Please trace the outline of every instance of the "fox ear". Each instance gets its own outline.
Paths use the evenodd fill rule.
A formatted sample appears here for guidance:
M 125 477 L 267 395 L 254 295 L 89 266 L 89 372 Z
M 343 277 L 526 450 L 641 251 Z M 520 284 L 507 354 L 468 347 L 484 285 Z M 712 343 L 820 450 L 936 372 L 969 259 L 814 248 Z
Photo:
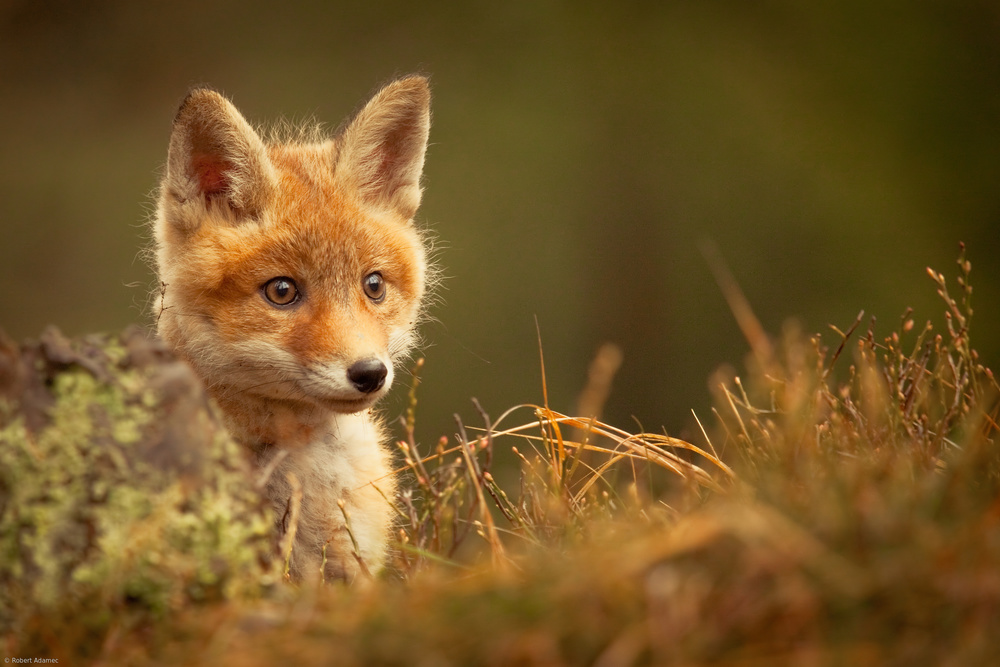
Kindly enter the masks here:
M 340 138 L 335 178 L 339 185 L 357 191 L 364 202 L 376 208 L 394 212 L 407 219 L 413 217 L 420 203 L 421 195 L 420 183 L 430 124 L 430 93 L 427 78 L 420 76 L 410 76 L 390 83 L 376 94 L 352 120 Z
M 161 193 L 161 206 L 167 221 L 184 230 L 191 230 L 199 225 L 208 207 L 214 203 L 222 205 L 222 210 L 229 212 L 237 223 L 256 216 L 266 204 L 272 190 L 275 177 L 264 143 L 235 107 L 219 93 L 205 88 L 192 91 L 181 105 L 174 122 L 169 148 L 167 166 Z

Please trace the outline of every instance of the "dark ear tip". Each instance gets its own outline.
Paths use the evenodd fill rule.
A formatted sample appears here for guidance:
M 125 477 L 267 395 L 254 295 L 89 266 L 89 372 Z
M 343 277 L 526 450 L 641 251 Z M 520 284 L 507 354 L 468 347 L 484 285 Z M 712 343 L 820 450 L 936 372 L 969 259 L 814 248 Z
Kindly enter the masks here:
M 423 100 L 429 100 L 430 96 L 429 78 L 423 75 L 415 74 L 398 79 L 391 83 L 389 86 Z
M 397 82 L 402 83 L 416 87 L 429 88 L 429 77 L 422 74 L 410 74 L 397 79 Z
M 175 123 L 190 110 L 196 108 L 209 104 L 217 105 L 226 99 L 223 95 L 212 87 L 206 86 L 198 86 L 189 90 L 179 107 L 174 120 Z

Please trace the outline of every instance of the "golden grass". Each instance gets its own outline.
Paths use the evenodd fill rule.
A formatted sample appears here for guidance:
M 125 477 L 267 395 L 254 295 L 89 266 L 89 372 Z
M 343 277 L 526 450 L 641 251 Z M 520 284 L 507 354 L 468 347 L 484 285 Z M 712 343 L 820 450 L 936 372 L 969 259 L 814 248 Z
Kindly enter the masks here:
M 971 265 L 961 254 L 956 298 L 941 273 L 929 272 L 946 308 L 944 329 L 916 325 L 908 311 L 896 331 L 880 338 L 861 315 L 845 330 L 834 328 L 832 343 L 788 328 L 780 339 L 768 339 L 731 281 L 719 280 L 751 342 L 752 355 L 743 377 L 719 372 L 711 420 L 695 418 L 703 447 L 663 434 L 625 432 L 599 417 L 621 354 L 611 347 L 598 351 L 576 417 L 551 410 L 543 378 L 543 404 L 515 406 L 493 420 L 477 402 L 475 428 L 456 418 L 457 441 L 422 445 L 417 434 L 418 361 L 399 445 L 407 484 L 392 502 L 401 517 L 393 565 L 384 575 L 345 587 L 272 587 L 262 596 L 232 596 L 211 602 L 181 601 L 165 615 L 150 615 L 125 603 L 109 623 L 95 625 L 90 638 L 58 634 L 72 614 L 6 634 L 9 649 L 106 664 L 596 664 L 990 664 L 1000 659 L 1000 460 L 996 446 L 999 386 L 970 345 Z

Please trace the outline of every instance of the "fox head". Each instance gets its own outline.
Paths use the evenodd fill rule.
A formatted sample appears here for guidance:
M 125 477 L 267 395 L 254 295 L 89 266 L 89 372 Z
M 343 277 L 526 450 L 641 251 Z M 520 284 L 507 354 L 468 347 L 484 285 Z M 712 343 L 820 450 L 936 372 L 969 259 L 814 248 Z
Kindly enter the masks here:
M 420 183 L 430 123 L 427 79 L 414 75 L 394 82 L 379 91 L 336 137 L 314 141 L 270 142 L 263 139 L 225 97 L 209 89 L 196 89 L 183 101 L 174 122 L 154 226 L 160 292 L 153 310 L 160 336 L 193 366 L 216 397 L 246 397 L 322 407 L 337 412 L 358 412 L 371 406 L 393 383 L 393 364 L 414 342 L 414 328 L 424 293 L 427 268 L 424 244 L 412 221 L 421 199 Z

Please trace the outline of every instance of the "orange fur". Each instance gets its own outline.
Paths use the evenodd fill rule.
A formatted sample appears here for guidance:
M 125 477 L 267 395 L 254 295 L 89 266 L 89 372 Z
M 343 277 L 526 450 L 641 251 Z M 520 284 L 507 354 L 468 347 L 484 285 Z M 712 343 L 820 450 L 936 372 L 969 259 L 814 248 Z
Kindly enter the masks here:
M 291 559 L 293 577 L 319 577 L 323 546 L 327 546 L 326 578 L 353 579 L 360 569 L 337 501 L 344 500 L 365 566 L 377 571 L 385 557 L 394 489 L 382 428 L 367 410 L 386 392 L 393 379 L 393 364 L 410 349 L 425 289 L 427 266 L 423 238 L 411 221 L 420 201 L 420 182 L 429 126 L 429 91 L 425 78 L 414 76 L 395 81 L 378 92 L 338 137 L 313 141 L 265 142 L 226 98 L 206 88 L 192 91 L 176 116 L 154 226 L 160 293 L 154 308 L 159 335 L 192 365 L 224 412 L 232 434 L 254 452 L 262 468 L 284 451 L 266 487 L 283 532 L 291 491 L 287 475 L 294 474 L 303 487 L 301 515 Z

